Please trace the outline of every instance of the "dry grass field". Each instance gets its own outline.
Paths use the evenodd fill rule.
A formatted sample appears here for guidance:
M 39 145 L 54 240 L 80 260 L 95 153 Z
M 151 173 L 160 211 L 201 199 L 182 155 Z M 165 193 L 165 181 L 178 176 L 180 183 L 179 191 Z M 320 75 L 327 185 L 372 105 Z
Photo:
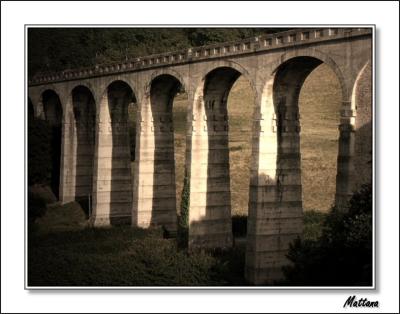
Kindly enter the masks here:
M 233 286 L 243 286 L 248 285 L 244 277 L 245 247 L 242 242 L 236 242 L 235 247 L 227 250 L 195 251 L 190 254 L 178 247 L 176 238 L 165 239 L 161 228 L 140 229 L 129 226 L 115 226 L 108 228 L 90 228 L 85 214 L 79 203 L 73 202 L 63 205 L 57 203 L 48 204 L 45 215 L 28 226 L 28 285 L 33 286 Z M 308 239 L 315 239 L 321 233 L 321 224 L 326 214 L 314 212 L 307 212 L 304 216 L 304 227 L 303 238 Z
M 340 120 L 341 93 L 338 79 L 332 70 L 327 65 L 321 65 L 311 73 L 305 82 L 301 91 L 299 101 L 301 124 L 302 181 L 303 189 L 303 208 L 306 210 L 314 209 L 315 210 L 326 211 L 330 208 L 334 201 L 337 166 L 338 142 L 339 132 L 338 127 Z
M 311 73 L 304 83 L 299 100 L 301 124 L 301 138 L 303 201 L 303 206 L 305 210 L 327 211 L 334 201 L 337 153 L 338 147 L 338 134 L 339 114 L 341 98 L 339 83 L 334 73 L 326 65 L 321 65 Z M 230 160 L 232 203 L 232 215 L 247 215 L 250 158 L 251 152 L 251 133 L 254 96 L 249 84 L 245 79 L 240 77 L 235 83 L 229 95 L 228 101 L 229 121 Z M 185 155 L 186 114 L 188 104 L 186 100 L 186 93 L 176 96 L 174 103 L 175 152 L 176 168 L 177 198 L 179 204 L 183 186 Z

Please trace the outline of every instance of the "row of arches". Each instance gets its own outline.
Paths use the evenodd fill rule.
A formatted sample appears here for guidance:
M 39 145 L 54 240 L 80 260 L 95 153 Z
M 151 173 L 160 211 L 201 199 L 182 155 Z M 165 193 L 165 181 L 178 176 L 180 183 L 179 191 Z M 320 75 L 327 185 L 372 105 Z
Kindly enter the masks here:
M 273 263 L 263 262 L 263 271 L 277 273 L 289 243 L 302 231 L 303 196 L 300 111 L 299 101 L 304 83 L 313 71 L 325 62 L 313 56 L 297 56 L 284 61 L 274 71 L 261 90 L 257 89 L 247 73 L 234 66 L 221 66 L 207 72 L 198 88 L 186 94 L 188 98 L 185 147 L 185 173 L 190 179 L 190 246 L 209 247 L 223 247 L 232 245 L 232 183 L 230 137 L 232 124 L 229 115 L 228 100 L 232 87 L 239 77 L 246 77 L 252 89 L 252 131 L 248 139 L 251 144 L 251 153 L 248 190 L 248 237 L 247 270 L 252 273 L 261 260 Z M 176 95 L 187 91 L 181 78 L 170 74 L 160 74 L 153 78 L 140 102 L 129 84 L 119 79 L 108 85 L 100 100 L 97 113 L 95 97 L 89 88 L 79 85 L 71 91 L 72 109 L 69 113 L 62 113 L 61 101 L 54 91 L 48 90 L 41 95 L 46 120 L 60 131 L 64 122 L 64 178 L 69 172 L 69 179 L 63 183 L 72 186 L 74 199 L 91 198 L 93 222 L 98 225 L 128 222 L 142 227 L 161 225 L 170 232 L 176 232 L 176 216 L 178 204 L 176 159 L 174 129 L 174 100 Z M 339 148 L 337 179 L 348 183 L 352 168 L 353 140 L 349 140 L 353 135 L 354 117 L 350 116 L 347 120 L 342 117 L 341 124 L 348 124 L 349 128 L 341 128 L 339 140 L 333 144 Z M 341 96 L 346 95 L 343 78 L 335 67 L 331 70 L 336 76 Z M 71 156 L 69 166 L 65 166 L 67 153 Z M 30 106 L 29 113 L 33 114 L 34 110 Z M 280 262 L 276 263 L 276 251 Z M 341 100 L 340 105 L 349 102 Z

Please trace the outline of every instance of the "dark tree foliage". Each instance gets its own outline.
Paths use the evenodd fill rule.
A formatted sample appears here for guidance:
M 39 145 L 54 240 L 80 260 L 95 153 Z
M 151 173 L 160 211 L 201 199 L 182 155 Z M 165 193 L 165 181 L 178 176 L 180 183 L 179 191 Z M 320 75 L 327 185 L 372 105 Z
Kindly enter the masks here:
M 135 57 L 158 53 L 171 51 L 221 42 L 238 40 L 258 35 L 287 30 L 276 28 L 189 28 L 28 28 L 28 72 L 30 77 L 40 72 L 56 71 L 122 60 Z
M 50 186 L 55 196 L 58 197 L 59 191 L 60 169 L 61 147 L 61 126 L 51 126 L 47 121 L 40 119 L 34 119 L 33 117 L 29 117 L 28 122 L 28 185 L 31 186 L 37 184 Z
M 29 118 L 28 125 L 28 185 L 39 184 L 51 184 L 52 158 L 53 153 L 51 144 L 52 132 L 51 128 L 45 120 Z
M 305 240 L 297 239 L 291 246 L 287 257 L 294 263 L 284 269 L 286 280 L 283 284 L 311 286 L 365 286 L 372 285 L 372 185 L 364 185 L 360 191 L 354 194 L 349 203 L 347 212 L 341 212 L 333 208 L 324 222 L 321 236 L 315 240 Z
M 47 208 L 45 199 L 39 195 L 29 191 L 28 194 L 28 221 L 30 225 L 38 218 L 42 217 L 45 215 Z

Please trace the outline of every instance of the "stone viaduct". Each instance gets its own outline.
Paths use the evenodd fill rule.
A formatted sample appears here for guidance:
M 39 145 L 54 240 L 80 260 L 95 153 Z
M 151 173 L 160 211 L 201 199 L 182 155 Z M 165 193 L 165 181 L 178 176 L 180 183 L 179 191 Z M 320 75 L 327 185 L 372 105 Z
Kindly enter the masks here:
M 342 106 L 340 113 L 337 166 L 336 205 L 342 209 L 354 190 L 364 182 L 371 182 L 372 120 L 372 28 L 304 28 L 244 40 L 137 58 L 117 63 L 35 76 L 29 82 L 27 100 L 35 117 L 45 119 L 61 128 L 61 148 L 59 198 L 62 203 L 70 202 L 83 195 L 91 194 L 92 206 L 91 223 L 96 227 L 129 221 L 132 225 L 146 228 L 153 225 L 162 226 L 170 232 L 176 231 L 177 225 L 173 122 L 172 115 L 173 97 L 182 88 L 188 94 L 186 149 L 186 171 L 190 181 L 189 244 L 191 248 L 230 247 L 232 243 L 227 100 L 230 89 L 237 78 L 242 75 L 249 81 L 254 93 L 251 170 L 245 276 L 253 284 L 268 284 L 281 277 L 281 266 L 287 263 L 286 254 L 290 242 L 302 233 L 302 197 L 300 151 L 300 132 L 298 99 L 301 87 L 308 74 L 320 64 L 326 63 L 336 74 L 341 86 Z M 137 105 L 135 169 L 131 169 L 127 109 L 129 103 Z

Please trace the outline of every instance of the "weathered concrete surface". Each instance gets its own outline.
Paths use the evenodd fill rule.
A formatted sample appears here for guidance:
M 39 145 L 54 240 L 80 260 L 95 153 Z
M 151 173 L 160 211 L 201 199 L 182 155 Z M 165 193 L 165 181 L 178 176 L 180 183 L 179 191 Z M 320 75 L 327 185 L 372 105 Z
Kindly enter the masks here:
M 231 204 L 229 158 L 229 153 L 227 97 L 234 82 L 240 76 L 240 72 L 227 67 L 222 67 L 211 72 L 207 75 L 198 89 L 195 96 L 196 102 L 193 109 L 192 120 L 192 149 L 190 177 L 190 199 L 196 200 L 190 203 L 189 214 L 190 227 L 189 232 L 189 247 L 230 247 L 232 243 Z
M 160 225 L 173 232 L 176 228 L 175 172 L 171 104 L 178 87 L 183 86 L 189 97 L 186 169 L 190 178 L 189 247 L 227 247 L 232 245 L 228 139 L 229 135 L 226 102 L 232 84 L 241 74 L 247 78 L 255 94 L 253 124 L 251 174 L 249 198 L 248 234 L 245 277 L 254 284 L 268 284 L 282 277 L 281 267 L 288 262 L 285 256 L 290 242 L 302 232 L 302 194 L 299 140 L 300 136 L 298 101 L 299 92 L 306 77 L 319 64 L 326 63 L 336 75 L 341 86 L 342 102 L 337 172 L 336 205 L 342 209 L 354 190 L 363 183 L 372 181 L 370 163 L 372 114 L 371 105 L 372 29 L 318 29 L 302 29 L 244 40 L 236 43 L 226 43 L 134 59 L 126 62 L 58 73 L 35 78 L 30 82 L 29 95 L 36 116 L 44 118 L 49 103 L 43 104 L 43 92 L 50 89 L 57 94 L 63 107 L 63 129 L 60 188 L 60 199 L 65 202 L 75 198 L 80 192 L 76 188 L 77 174 L 90 158 L 82 156 L 93 155 L 92 187 L 93 201 L 93 221 L 95 225 L 106 225 L 128 219 L 136 226 Z M 96 106 L 95 138 L 94 153 L 89 149 L 77 153 L 78 131 L 71 92 L 78 85 L 87 86 Z M 131 176 L 125 106 L 130 101 L 129 88 L 135 97 L 138 108 L 135 170 Z M 87 171 L 82 193 L 87 193 L 90 175 Z M 109 93 L 118 80 L 126 85 Z M 89 139 L 90 129 L 83 140 Z M 120 110 L 114 115 L 114 107 Z
M 126 223 L 130 223 L 132 212 L 132 200 L 133 194 L 132 185 L 128 122 L 128 105 L 134 101 L 134 97 L 132 89 L 125 82 L 117 81 L 109 85 L 106 92 L 102 98 L 102 103 L 99 116 L 98 129 L 98 139 L 95 154 L 95 166 L 93 198 L 93 214 L 92 219 L 94 225 L 104 225 Z
M 65 128 L 64 132 L 70 132 L 69 136 L 63 136 L 70 140 L 68 152 L 70 153 L 70 157 L 66 151 L 63 158 L 69 157 L 70 164 L 69 168 L 71 171 L 69 177 L 65 176 L 65 183 L 69 188 L 70 193 L 68 197 L 73 198 L 87 203 L 92 196 L 94 148 L 95 142 L 95 111 L 96 113 L 95 102 L 88 88 L 81 86 L 77 86 L 72 92 L 72 113 L 70 113 L 68 128 Z
M 176 198 L 175 168 L 174 151 L 174 134 L 172 114 L 172 110 L 173 98 L 181 86 L 180 80 L 169 74 L 163 74 L 158 76 L 149 83 L 147 92 L 143 101 L 146 105 L 142 109 L 139 119 L 139 126 L 138 141 L 139 145 L 137 162 L 138 164 L 138 177 L 135 181 L 135 189 L 136 191 L 135 200 L 137 207 L 132 218 L 132 224 L 145 228 L 151 226 L 162 226 L 169 234 L 175 234 L 177 229 Z

